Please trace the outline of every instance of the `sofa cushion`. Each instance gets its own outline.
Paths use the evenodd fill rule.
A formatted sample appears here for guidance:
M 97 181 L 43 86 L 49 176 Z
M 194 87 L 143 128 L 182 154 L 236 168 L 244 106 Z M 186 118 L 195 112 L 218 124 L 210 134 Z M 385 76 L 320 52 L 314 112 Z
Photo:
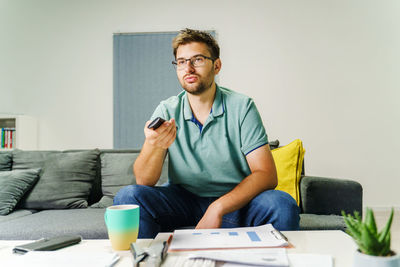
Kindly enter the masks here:
M 340 230 L 344 231 L 346 230 L 346 226 L 342 216 L 336 215 L 327 215 L 305 214 L 300 214 L 300 230 Z
M 108 239 L 107 230 L 104 220 L 104 209 L 94 209 L 88 208 L 86 209 L 50 210 L 41 211 L 30 215 L 17 218 L 13 220 L 0 223 L 0 240 L 34 240 L 38 239 L 70 234 L 76 234 L 81 235 L 83 239 Z
M 23 196 L 37 181 L 40 169 L 27 169 L 29 170 L 24 170 L 4 171 L 0 172 L 0 215 L 7 215 L 12 211 Z
M 301 140 L 297 139 L 287 145 L 273 150 L 272 149 L 272 154 L 274 159 L 277 171 L 278 181 L 278 186 L 274 189 L 284 191 L 290 194 L 296 201 L 299 206 L 299 202 L 300 203 L 299 184 L 301 176 L 302 166 L 305 151 L 303 148 Z
M 75 152 L 56 152 L 52 151 L 48 152 L 40 151 L 22 151 L 18 150 L 13 153 L 13 169 L 23 168 L 35 166 L 42 167 L 38 182 L 26 195 L 21 201 L 20 207 L 31 209 L 54 209 L 77 208 L 86 208 L 88 205 L 88 198 L 96 172 L 96 163 L 99 152 L 98 150 L 91 150 Z
M 97 203 L 94 204 L 90 207 L 99 208 L 104 208 L 112 205 L 115 194 L 123 187 L 129 185 L 136 184 L 136 180 L 133 171 L 133 164 L 137 158 L 140 152 L 127 152 L 125 153 L 120 151 L 116 153 L 103 153 L 100 155 L 101 161 L 101 170 L 102 190 L 103 196 L 101 200 Z M 159 181 L 157 185 L 167 182 L 167 176 L 168 172 L 167 168 L 168 164 L 168 158 L 166 158 L 163 167 L 161 176 Z
M 272 140 L 274 141 L 269 141 L 269 142 L 268 144 L 271 150 L 278 148 L 280 143 L 279 140 Z
M 12 170 L 23 169 L 39 168 L 43 168 L 43 166 L 49 156 L 52 155 L 62 152 L 52 151 L 25 151 L 17 149 L 12 151 Z
M 30 215 L 36 212 L 35 210 L 19 209 L 18 209 L 6 215 L 1 215 L 0 218 L 0 224 L 4 222 L 16 219 L 21 217 Z M 1 225 L 0 228 L 1 230 Z
M 0 152 L 0 171 L 7 171 L 11 170 L 12 160 L 12 156 L 11 152 Z
M 348 213 L 352 213 L 357 210 L 362 215 L 362 201 L 363 190 L 361 184 L 355 181 L 344 179 L 309 176 L 303 176 L 300 183 L 301 197 L 301 204 L 302 212 L 305 213 L 323 215 L 332 215 L 330 214 L 341 215 L 342 210 Z

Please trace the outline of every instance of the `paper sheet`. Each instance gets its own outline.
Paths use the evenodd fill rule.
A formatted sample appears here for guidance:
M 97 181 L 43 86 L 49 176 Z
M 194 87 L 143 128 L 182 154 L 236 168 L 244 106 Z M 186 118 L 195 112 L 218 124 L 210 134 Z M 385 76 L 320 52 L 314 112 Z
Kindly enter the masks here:
M 258 249 L 244 250 L 231 250 L 209 251 L 199 251 L 189 255 L 188 259 L 211 259 L 217 261 L 222 261 L 228 263 L 232 263 L 241 264 L 238 266 L 248 265 L 252 265 L 274 267 L 288 267 L 289 263 L 286 252 L 286 249 L 282 248 L 270 248 L 268 249 L 262 248 Z
M 284 247 L 289 245 L 288 242 L 276 233 L 276 229 L 270 224 L 254 227 L 225 228 L 217 229 L 199 229 L 177 230 L 174 231 L 173 238 L 169 248 L 170 251 L 179 250 L 210 249 L 227 248 L 249 248 L 272 247 Z
M 333 258 L 331 255 L 317 254 L 299 253 L 301 254 L 294 253 L 292 254 L 287 254 L 289 261 L 289 266 L 292 267 L 333 267 Z M 254 267 L 254 265 L 234 263 L 232 262 L 218 262 L 215 267 Z
M 119 256 L 115 253 L 99 252 L 68 252 L 61 250 L 57 251 L 35 251 L 29 252 L 23 255 L 14 255 L 6 260 L 1 262 L 1 267 L 24 267 L 28 266 L 33 267 L 53 266 L 62 267 L 69 267 L 73 266 L 76 267 L 99 266 L 112 266 L 119 260 Z

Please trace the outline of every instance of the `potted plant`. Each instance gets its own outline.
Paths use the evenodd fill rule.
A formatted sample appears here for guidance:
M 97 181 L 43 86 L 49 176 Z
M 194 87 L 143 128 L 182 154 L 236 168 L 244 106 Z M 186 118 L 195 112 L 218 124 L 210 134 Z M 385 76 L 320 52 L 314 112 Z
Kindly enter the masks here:
M 342 213 L 345 223 L 347 227 L 346 231 L 354 240 L 358 247 L 354 257 L 354 267 L 400 267 L 400 255 L 390 249 L 391 237 L 390 228 L 392 223 L 394 211 L 392 207 L 390 216 L 383 229 L 379 232 L 377 228 L 373 211 L 367 207 L 364 221 L 363 222 L 358 212 L 354 212 L 354 216 L 347 214 L 347 216 L 343 210 Z

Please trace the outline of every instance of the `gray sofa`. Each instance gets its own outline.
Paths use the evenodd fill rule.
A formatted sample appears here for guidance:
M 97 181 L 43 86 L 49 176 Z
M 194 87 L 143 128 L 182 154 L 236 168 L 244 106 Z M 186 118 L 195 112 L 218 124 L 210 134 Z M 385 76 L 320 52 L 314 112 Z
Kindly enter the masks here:
M 104 218 L 105 207 L 112 205 L 113 196 L 120 188 L 126 185 L 136 183 L 132 171 L 132 165 L 138 154 L 139 150 L 95 150 L 57 151 L 27 151 L 17 150 L 0 152 L 0 187 L 0 212 L 8 215 L 0 215 L 0 239 L 4 240 L 31 239 L 36 239 L 64 234 L 78 234 L 87 239 L 101 239 L 108 238 Z M 360 184 L 354 181 L 338 179 L 317 177 L 311 177 L 303 175 L 300 183 L 301 211 L 300 228 L 304 230 L 345 229 L 345 225 L 340 215 L 341 209 L 347 212 L 362 211 L 362 188 Z M 164 165 L 160 181 L 157 185 L 161 185 L 167 181 L 167 159 Z M 277 141 L 270 144 L 272 149 L 280 145 Z M 7 190 L 17 190 L 9 198 Z M 7 184 L 11 179 L 15 184 Z M 32 181 L 28 182 L 28 175 Z M 25 183 L 30 185 L 20 186 Z

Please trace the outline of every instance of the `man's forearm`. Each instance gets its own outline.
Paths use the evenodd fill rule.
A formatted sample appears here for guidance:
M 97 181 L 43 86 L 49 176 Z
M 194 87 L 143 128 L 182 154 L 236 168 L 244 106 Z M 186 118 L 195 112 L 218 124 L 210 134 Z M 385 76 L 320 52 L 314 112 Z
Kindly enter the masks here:
M 247 204 L 255 197 L 263 191 L 275 188 L 277 184 L 276 179 L 276 172 L 272 172 L 268 173 L 263 171 L 255 171 L 247 177 L 232 190 L 219 198 L 211 205 L 224 215 L 237 210 L 241 208 Z
M 139 155 L 133 166 L 133 170 L 135 174 L 137 184 L 143 185 L 154 186 L 157 182 L 161 174 L 163 164 L 167 149 L 174 141 L 176 137 L 176 128 L 175 121 L 172 117 L 169 121 L 165 121 L 161 126 L 156 129 L 149 129 L 148 126 L 151 121 L 147 121 L 144 128 L 145 137 L 145 142 Z
M 166 153 L 166 149 L 156 147 L 151 145 L 146 140 L 139 155 L 134 164 L 133 168 L 136 178 L 136 183 L 142 185 L 154 186 L 157 182 L 161 174 L 163 164 Z

